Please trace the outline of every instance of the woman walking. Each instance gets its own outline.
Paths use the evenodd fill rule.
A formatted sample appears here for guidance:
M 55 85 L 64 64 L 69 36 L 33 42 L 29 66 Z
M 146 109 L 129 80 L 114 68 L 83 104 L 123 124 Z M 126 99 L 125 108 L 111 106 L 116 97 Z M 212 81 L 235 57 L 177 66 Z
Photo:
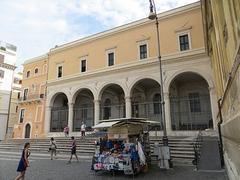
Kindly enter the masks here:
M 51 154 L 51 160 L 53 160 L 53 153 L 55 156 L 56 159 L 56 151 L 57 147 L 56 142 L 53 137 L 52 137 L 50 141 L 50 146 L 49 150 Z
M 19 163 L 17 170 L 17 172 L 21 172 L 20 173 L 15 179 L 16 180 L 24 180 L 25 176 L 25 173 L 28 166 L 29 168 L 29 164 L 28 157 L 30 156 L 30 152 L 29 147 L 30 149 L 30 143 L 26 142 L 28 143 L 25 143 L 24 148 L 22 152 L 22 155 L 20 160 Z

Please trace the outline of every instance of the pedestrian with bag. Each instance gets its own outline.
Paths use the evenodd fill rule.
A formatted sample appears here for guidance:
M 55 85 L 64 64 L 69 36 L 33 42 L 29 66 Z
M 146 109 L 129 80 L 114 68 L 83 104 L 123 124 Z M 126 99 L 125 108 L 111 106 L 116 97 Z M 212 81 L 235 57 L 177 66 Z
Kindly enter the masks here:
M 71 150 L 71 154 L 70 158 L 68 162 L 68 164 L 71 163 L 72 157 L 74 154 L 77 160 L 77 162 L 79 162 L 78 157 L 76 153 L 76 147 L 77 147 L 75 138 L 74 137 L 73 135 L 71 138 L 71 146 L 70 144 Z
M 53 137 L 52 137 L 50 141 L 50 147 L 49 148 L 51 160 L 53 160 L 53 153 L 54 155 L 56 160 L 56 155 L 57 147 L 56 142 Z
M 21 158 L 19 162 L 18 169 L 17 167 L 17 172 L 21 172 L 20 173 L 15 179 L 16 180 L 24 180 L 25 176 L 25 173 L 28 166 L 29 168 L 29 161 L 28 159 L 30 155 L 30 149 L 29 151 L 30 145 L 31 144 L 27 142 L 26 144 L 25 142 L 24 148 L 22 152 Z

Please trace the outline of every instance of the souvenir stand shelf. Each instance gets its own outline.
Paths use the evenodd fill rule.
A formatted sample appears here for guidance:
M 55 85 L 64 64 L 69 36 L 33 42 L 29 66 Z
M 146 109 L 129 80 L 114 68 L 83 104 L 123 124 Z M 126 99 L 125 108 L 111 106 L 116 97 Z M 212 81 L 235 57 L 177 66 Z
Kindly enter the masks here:
M 146 126 L 150 123 L 144 119 L 118 119 L 120 120 L 108 121 L 104 121 L 94 127 L 95 129 L 102 130 L 106 130 L 106 135 L 98 140 L 100 141 L 96 143 L 96 148 L 95 153 L 93 157 L 92 164 L 92 169 L 96 171 L 123 171 L 127 175 L 133 175 L 138 173 L 142 171 L 146 171 L 151 162 L 150 154 L 150 150 L 149 137 L 148 131 L 146 131 Z

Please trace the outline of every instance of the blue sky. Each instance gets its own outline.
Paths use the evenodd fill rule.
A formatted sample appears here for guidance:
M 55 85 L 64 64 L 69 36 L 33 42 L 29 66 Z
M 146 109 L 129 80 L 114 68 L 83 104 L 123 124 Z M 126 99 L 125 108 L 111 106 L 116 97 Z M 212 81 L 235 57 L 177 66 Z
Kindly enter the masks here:
M 17 52 L 18 56 L 17 61 L 18 70 L 21 70 L 21 65 L 25 60 L 47 53 L 49 49 L 57 45 L 63 44 L 93 34 L 136 20 L 147 17 L 149 12 L 149 0 L 0 0 L 0 10 L 1 14 L 0 19 L 0 41 L 8 42 L 17 46 Z M 155 0 L 156 7 L 158 12 L 161 12 L 198 1 L 199 0 Z

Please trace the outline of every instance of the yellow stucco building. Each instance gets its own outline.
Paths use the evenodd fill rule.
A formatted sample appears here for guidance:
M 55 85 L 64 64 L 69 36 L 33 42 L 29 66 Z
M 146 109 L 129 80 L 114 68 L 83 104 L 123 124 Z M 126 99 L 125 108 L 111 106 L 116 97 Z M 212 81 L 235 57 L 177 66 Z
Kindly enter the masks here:
M 26 137 L 26 125 L 31 125 L 30 137 L 38 136 L 63 136 L 63 128 L 68 124 L 71 135 L 80 135 L 80 127 L 82 122 L 86 123 L 88 129 L 106 119 L 122 119 L 145 118 L 160 122 L 155 128 L 161 135 L 164 124 L 161 119 L 162 110 L 160 104 L 161 99 L 160 86 L 159 63 L 157 53 L 156 25 L 154 21 L 145 18 L 140 20 L 102 32 L 50 49 L 47 55 L 27 60 L 24 64 L 24 76 L 29 71 L 34 72 L 35 66 L 42 67 L 47 60 L 48 69 L 46 74 L 23 79 L 23 98 L 25 89 L 31 89 L 33 83 L 43 83 L 47 81 L 46 100 L 30 102 L 23 100 L 22 107 L 25 111 L 24 122 L 18 124 L 16 129 L 15 137 Z M 199 130 L 216 128 L 217 102 L 210 59 L 207 54 L 205 46 L 200 2 L 187 5 L 159 14 L 160 37 L 163 73 L 163 85 L 165 103 L 166 127 L 168 135 L 187 135 L 191 136 L 197 134 Z M 45 116 L 36 121 L 36 108 L 40 103 L 42 108 L 45 101 L 45 106 L 44 110 Z
M 25 61 L 23 65 L 24 67 L 21 93 L 19 101 L 18 110 L 18 121 L 16 125 L 15 123 L 13 137 L 16 138 L 36 138 L 45 136 L 44 131 L 45 102 L 46 98 L 45 96 L 46 92 L 47 72 L 47 68 L 48 56 L 44 55 Z
M 208 53 L 211 58 L 211 64 L 214 74 L 217 96 L 219 100 L 218 122 L 221 127 L 221 131 L 222 133 L 225 162 L 228 172 L 229 178 L 235 180 L 240 179 L 240 132 L 239 134 L 240 126 L 240 70 L 239 66 L 240 62 L 240 0 L 234 0 L 229 1 L 219 0 L 202 0 L 202 4 L 204 25 Z

